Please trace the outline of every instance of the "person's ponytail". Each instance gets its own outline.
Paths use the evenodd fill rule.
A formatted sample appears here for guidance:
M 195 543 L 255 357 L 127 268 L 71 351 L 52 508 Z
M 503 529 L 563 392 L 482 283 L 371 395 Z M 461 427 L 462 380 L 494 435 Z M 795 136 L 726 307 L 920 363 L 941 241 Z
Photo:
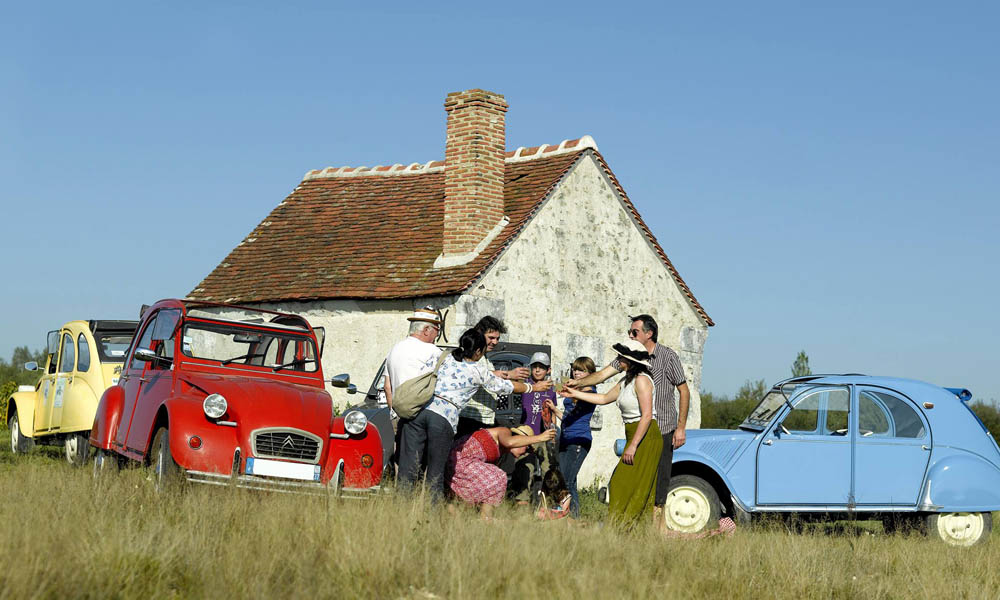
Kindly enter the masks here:
M 462 334 L 459 340 L 458 347 L 452 353 L 453 358 L 457 361 L 461 361 L 469 359 L 480 350 L 485 350 L 486 342 L 484 335 L 476 329 L 469 329 Z

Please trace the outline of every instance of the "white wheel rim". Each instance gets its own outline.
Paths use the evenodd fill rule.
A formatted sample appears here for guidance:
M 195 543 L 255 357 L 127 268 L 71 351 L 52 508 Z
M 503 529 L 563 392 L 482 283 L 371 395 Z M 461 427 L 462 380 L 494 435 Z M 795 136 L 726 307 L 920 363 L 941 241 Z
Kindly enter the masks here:
M 939 536 L 947 543 L 954 545 L 965 546 L 971 545 L 981 538 L 985 527 L 983 515 L 979 513 L 948 513 L 939 515 L 937 521 L 937 528 Z
M 11 449 L 13 453 L 17 453 L 18 449 L 19 435 L 19 424 L 16 418 L 11 419 L 11 425 L 10 429 L 11 435 Z
M 670 530 L 688 533 L 700 532 L 707 525 L 711 512 L 711 506 L 707 497 L 697 488 L 690 486 L 680 486 L 670 491 L 663 510 L 666 525 Z

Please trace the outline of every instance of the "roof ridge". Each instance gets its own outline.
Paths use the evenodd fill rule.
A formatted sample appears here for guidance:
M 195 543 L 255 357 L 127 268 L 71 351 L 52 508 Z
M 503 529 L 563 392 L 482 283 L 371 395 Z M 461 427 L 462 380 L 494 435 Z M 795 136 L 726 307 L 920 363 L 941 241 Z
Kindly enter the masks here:
M 412 163 L 408 165 L 396 164 L 389 166 L 378 165 L 370 168 L 366 166 L 352 167 L 348 166 L 334 167 L 308 171 L 303 177 L 302 181 L 330 178 L 368 176 L 373 175 L 388 176 L 421 174 L 444 171 L 445 162 L 441 160 L 422 163 Z M 590 148 L 594 150 L 598 149 L 596 142 L 591 135 L 585 135 L 580 138 L 569 140 L 564 140 L 557 145 L 544 144 L 530 148 L 520 147 L 513 151 L 505 152 L 505 163 L 515 163 L 542 158 L 577 152 Z

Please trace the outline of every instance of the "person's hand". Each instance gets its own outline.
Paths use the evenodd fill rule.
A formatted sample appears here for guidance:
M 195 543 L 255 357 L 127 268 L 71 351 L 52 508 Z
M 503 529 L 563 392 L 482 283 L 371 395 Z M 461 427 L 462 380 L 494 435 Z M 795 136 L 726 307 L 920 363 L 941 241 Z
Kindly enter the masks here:
M 529 369 L 526 367 L 518 367 L 507 371 L 508 379 L 513 380 L 525 380 L 529 377 L 530 373 Z
M 554 440 L 556 432 L 557 431 L 553 428 L 544 431 L 540 434 L 542 438 L 541 442 L 548 442 Z
M 577 395 L 581 392 L 574 388 L 564 387 L 560 392 L 560 396 L 576 399 L 580 396 Z
M 544 380 L 537 382 L 533 382 L 530 384 L 532 391 L 539 392 L 543 392 L 548 390 L 552 388 L 552 380 Z
M 578 381 L 574 379 L 569 379 L 564 382 L 564 388 L 574 388 L 578 387 Z
M 634 461 L 634 457 L 637 450 L 637 448 L 631 444 L 626 447 L 623 453 L 622 458 L 624 463 L 628 465 L 633 465 Z
M 558 410 L 554 403 L 550 399 L 546 399 L 544 403 L 544 406 L 550 410 L 554 411 Z
M 679 427 L 674 431 L 672 441 L 674 449 L 678 448 L 682 446 L 686 443 L 686 433 L 684 428 Z

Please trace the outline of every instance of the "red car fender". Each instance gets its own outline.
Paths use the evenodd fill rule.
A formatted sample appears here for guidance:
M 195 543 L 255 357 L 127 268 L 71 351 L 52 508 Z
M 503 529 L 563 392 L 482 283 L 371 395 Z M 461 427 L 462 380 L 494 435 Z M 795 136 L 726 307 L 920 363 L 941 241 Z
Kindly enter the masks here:
M 89 442 L 92 446 L 105 450 L 110 450 L 112 441 L 119 425 L 124 405 L 124 391 L 122 387 L 115 385 L 105 390 L 99 402 L 96 410 L 94 423 L 90 433 Z
M 320 480 L 326 483 L 333 477 L 338 464 L 342 460 L 344 464 L 344 488 L 369 488 L 381 483 L 383 452 L 379 432 L 373 424 L 369 423 L 363 433 L 356 435 L 352 435 L 346 439 L 331 438 L 327 446 L 326 458 Z M 345 433 L 343 418 L 338 417 L 331 428 L 335 436 Z
M 176 463 L 186 470 L 215 473 L 227 475 L 231 473 L 234 453 L 239 444 L 235 427 L 220 425 L 206 418 L 201 402 L 180 398 L 175 398 L 163 403 L 167 411 L 171 453 Z M 246 456 L 247 449 L 241 448 L 241 456 Z M 194 443 L 191 438 L 199 438 Z

